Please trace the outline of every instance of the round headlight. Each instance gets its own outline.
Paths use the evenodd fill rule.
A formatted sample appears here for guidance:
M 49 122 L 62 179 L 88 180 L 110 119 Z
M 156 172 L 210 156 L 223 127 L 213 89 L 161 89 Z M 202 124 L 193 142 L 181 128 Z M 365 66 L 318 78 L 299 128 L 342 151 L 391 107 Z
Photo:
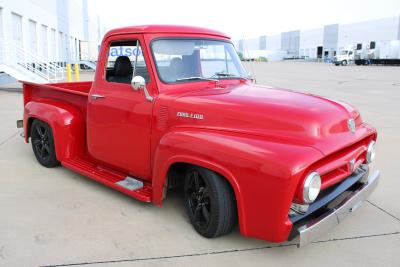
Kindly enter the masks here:
M 305 203 L 311 203 L 316 200 L 321 188 L 321 180 L 320 175 L 316 172 L 311 172 L 306 178 L 304 183 L 303 194 L 303 199 Z
M 366 161 L 368 164 L 372 162 L 374 160 L 376 152 L 375 151 L 375 141 L 372 141 L 368 146 L 367 150 Z

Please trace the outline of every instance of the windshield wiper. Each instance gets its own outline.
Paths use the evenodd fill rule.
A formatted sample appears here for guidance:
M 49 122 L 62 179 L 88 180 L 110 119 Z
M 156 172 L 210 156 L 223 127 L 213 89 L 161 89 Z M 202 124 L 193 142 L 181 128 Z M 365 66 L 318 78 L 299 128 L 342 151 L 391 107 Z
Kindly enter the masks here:
M 240 79 L 247 80 L 246 78 L 239 76 L 236 75 L 231 73 L 223 72 L 217 72 L 212 76 L 211 77 L 211 78 L 218 77 L 229 77 L 236 78 Z
M 176 79 L 176 81 L 186 81 L 201 80 L 208 81 L 219 82 L 217 81 L 219 80 L 210 78 L 198 77 L 186 77 L 182 78 Z

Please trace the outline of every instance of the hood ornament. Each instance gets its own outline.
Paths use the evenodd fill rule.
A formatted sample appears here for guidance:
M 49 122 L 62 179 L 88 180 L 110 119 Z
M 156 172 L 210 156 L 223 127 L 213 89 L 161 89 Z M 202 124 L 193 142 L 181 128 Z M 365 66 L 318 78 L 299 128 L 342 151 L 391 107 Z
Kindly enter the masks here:
M 355 133 L 356 129 L 356 127 L 355 120 L 351 118 L 351 119 L 348 120 L 347 123 L 348 128 L 351 133 Z

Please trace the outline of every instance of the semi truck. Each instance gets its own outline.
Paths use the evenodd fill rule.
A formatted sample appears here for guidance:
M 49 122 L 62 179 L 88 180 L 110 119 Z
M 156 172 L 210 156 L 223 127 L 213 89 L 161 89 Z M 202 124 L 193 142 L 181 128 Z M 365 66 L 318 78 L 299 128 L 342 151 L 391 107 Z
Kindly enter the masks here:
M 310 94 L 252 83 L 239 58 L 229 37 L 218 31 L 195 27 L 155 25 L 122 27 L 109 31 L 102 40 L 94 82 L 84 82 L 37 84 L 23 81 L 24 118 L 22 123 L 26 142 L 31 143 L 34 155 L 40 164 L 49 168 L 63 166 L 138 200 L 162 206 L 171 188 L 182 190 L 186 212 L 194 229 L 202 236 L 212 238 L 228 234 L 238 223 L 241 235 L 274 242 L 283 242 L 298 237 L 298 246 L 304 246 L 327 232 L 358 208 L 377 187 L 380 175 L 378 170 L 370 171 L 370 164 L 374 160 L 377 131 L 373 126 L 363 121 L 357 109 L 345 103 Z M 111 54 L 116 49 L 125 53 Z
M 355 56 L 355 52 L 354 48 L 350 47 L 342 49 L 341 49 L 337 55 L 335 57 L 334 55 L 333 63 L 337 66 L 341 65 L 344 66 L 345 66 L 354 62 Z

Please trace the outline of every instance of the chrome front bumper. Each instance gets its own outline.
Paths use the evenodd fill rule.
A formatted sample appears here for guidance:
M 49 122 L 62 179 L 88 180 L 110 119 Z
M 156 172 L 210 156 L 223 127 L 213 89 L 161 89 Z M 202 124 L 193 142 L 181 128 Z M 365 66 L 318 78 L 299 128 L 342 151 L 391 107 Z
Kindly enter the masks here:
M 340 223 L 341 221 L 357 209 L 372 193 L 376 188 L 379 181 L 380 173 L 377 169 L 373 174 L 369 176 L 367 183 L 354 192 L 349 195 L 339 204 L 332 210 L 310 221 L 306 224 L 302 226 L 298 229 L 299 235 L 299 240 L 298 247 L 302 247 L 310 243 L 318 238 L 322 235 L 330 230 Z

